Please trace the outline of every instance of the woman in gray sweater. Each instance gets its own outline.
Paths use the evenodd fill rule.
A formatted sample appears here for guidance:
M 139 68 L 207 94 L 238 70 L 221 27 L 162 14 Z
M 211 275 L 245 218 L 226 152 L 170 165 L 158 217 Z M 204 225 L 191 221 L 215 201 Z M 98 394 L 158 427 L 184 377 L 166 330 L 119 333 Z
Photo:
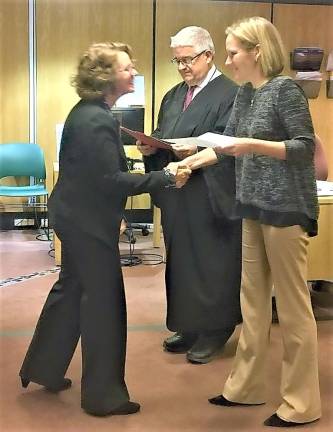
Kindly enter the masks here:
M 314 133 L 307 101 L 301 89 L 288 77 L 279 75 L 284 67 L 283 45 L 279 33 L 270 22 L 259 16 L 237 22 L 226 30 L 227 65 L 232 69 L 235 80 L 243 83 L 237 95 L 232 113 L 224 134 L 235 137 L 232 143 L 214 149 L 206 149 L 182 161 L 193 169 L 218 162 L 222 158 L 235 156 L 236 170 L 236 188 L 235 215 L 243 219 L 243 230 L 241 303 L 243 318 L 243 324 L 234 364 L 223 390 L 223 394 L 209 400 L 212 404 L 226 406 L 259 405 L 265 403 L 265 361 L 267 357 L 272 313 L 271 298 L 273 284 L 283 343 L 283 359 L 281 379 L 281 403 L 276 412 L 263 423 L 267 426 L 286 427 L 295 426 L 317 420 L 321 415 L 317 357 L 317 332 L 307 285 L 307 253 L 308 237 L 316 235 L 318 208 L 313 160 L 314 152 Z

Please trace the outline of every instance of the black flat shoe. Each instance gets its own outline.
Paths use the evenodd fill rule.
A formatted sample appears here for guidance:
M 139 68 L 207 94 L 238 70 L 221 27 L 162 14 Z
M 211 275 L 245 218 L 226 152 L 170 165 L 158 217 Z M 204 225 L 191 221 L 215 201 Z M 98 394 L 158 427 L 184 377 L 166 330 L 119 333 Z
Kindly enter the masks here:
M 72 383 L 72 381 L 68 378 L 64 378 L 63 381 L 56 385 L 44 386 L 46 390 L 52 393 L 57 393 L 61 391 L 65 390 L 71 387 Z M 22 385 L 23 388 L 27 388 L 30 382 L 28 379 L 21 377 L 21 381 Z
M 220 406 L 225 406 L 229 407 L 234 406 L 257 406 L 262 405 L 265 403 L 255 404 L 250 404 L 235 402 L 227 400 L 223 395 L 221 395 L 208 399 L 208 401 L 212 404 Z
M 319 420 L 310 421 L 312 422 L 299 423 L 288 421 L 281 419 L 278 415 L 274 413 L 274 414 L 265 420 L 263 424 L 266 426 L 275 427 L 294 427 L 303 426 L 314 422 Z
M 129 401 L 114 409 L 108 412 L 99 412 L 87 410 L 85 410 L 85 412 L 91 415 L 100 417 L 104 416 L 115 415 L 128 415 L 133 414 L 139 411 L 140 409 L 140 404 L 135 402 Z
M 197 334 L 196 333 L 184 332 L 178 332 L 164 340 L 163 344 L 164 350 L 173 353 L 186 353 L 192 346 L 195 342 L 197 338 Z

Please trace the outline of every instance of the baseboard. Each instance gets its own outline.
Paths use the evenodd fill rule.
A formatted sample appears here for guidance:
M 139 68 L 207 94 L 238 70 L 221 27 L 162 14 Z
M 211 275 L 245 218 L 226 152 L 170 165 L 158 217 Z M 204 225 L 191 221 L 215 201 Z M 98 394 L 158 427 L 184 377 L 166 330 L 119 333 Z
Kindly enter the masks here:
M 40 227 L 40 223 L 36 222 L 35 213 L 32 211 L 26 211 L 22 212 L 0 212 L 0 229 L 3 230 L 31 229 L 36 229 Z M 151 224 L 153 219 L 153 211 L 150 209 L 137 209 L 133 210 L 125 210 L 125 216 L 128 221 L 134 223 L 138 223 Z M 47 226 L 48 221 L 48 217 L 47 212 L 43 211 L 38 212 L 38 219 L 42 222 L 41 227 Z
M 35 212 L 28 211 L 24 212 L 1 212 L 0 217 L 0 229 L 3 230 L 33 229 L 47 226 L 48 222 L 48 214 L 44 211 L 38 212 L 38 222 L 36 217 Z
M 38 223 L 36 220 L 34 211 L 25 211 L 21 212 L 0 212 L 0 229 L 5 231 L 9 230 L 20 229 L 34 229 L 47 226 L 48 220 L 48 214 L 44 211 L 38 212 Z M 134 210 L 125 210 L 125 216 L 129 223 L 130 222 L 150 224 L 153 222 L 153 213 L 152 209 L 136 209 Z

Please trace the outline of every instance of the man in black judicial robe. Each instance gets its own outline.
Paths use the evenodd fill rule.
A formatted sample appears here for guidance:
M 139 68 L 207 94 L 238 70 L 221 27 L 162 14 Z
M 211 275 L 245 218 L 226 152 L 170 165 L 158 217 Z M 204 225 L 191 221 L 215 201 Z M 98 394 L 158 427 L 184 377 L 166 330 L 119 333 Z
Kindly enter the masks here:
M 193 172 L 190 179 L 182 189 L 165 192 L 161 191 L 152 194 L 154 204 L 161 208 L 162 222 L 167 255 L 166 260 L 167 323 L 168 329 L 177 333 L 164 341 L 164 347 L 168 352 L 187 353 L 187 359 L 194 363 L 207 363 L 219 352 L 234 331 L 235 327 L 241 320 L 239 300 L 241 265 L 241 221 L 233 219 L 234 191 L 235 182 L 234 161 L 233 157 L 225 157 L 219 164 Z M 184 81 L 171 89 L 163 98 L 158 119 L 158 126 L 152 135 L 161 138 L 176 138 L 198 136 L 208 131 L 222 133 L 228 120 L 237 90 L 236 84 L 219 72 L 213 63 L 214 45 L 208 32 L 200 27 L 186 27 L 170 40 L 175 63 Z M 171 161 L 178 161 L 193 151 L 189 148 L 182 152 L 157 149 L 138 143 L 138 147 L 144 155 L 146 171 L 159 170 Z M 185 110 L 184 103 L 189 89 L 195 85 L 194 98 Z

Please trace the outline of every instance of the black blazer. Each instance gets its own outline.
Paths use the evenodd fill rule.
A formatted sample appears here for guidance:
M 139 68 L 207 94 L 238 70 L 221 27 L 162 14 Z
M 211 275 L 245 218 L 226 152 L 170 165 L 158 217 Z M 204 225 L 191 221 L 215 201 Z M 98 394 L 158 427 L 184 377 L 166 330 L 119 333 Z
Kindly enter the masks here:
M 61 141 L 59 167 L 59 177 L 49 200 L 49 209 L 51 224 L 60 231 L 64 225 L 75 224 L 76 228 L 84 232 L 97 237 L 108 243 L 118 241 L 119 233 L 119 227 L 128 195 L 134 195 L 146 192 L 150 192 L 170 184 L 170 180 L 165 176 L 164 172 L 153 172 L 145 175 L 128 173 L 125 153 L 120 138 L 118 121 L 112 117 L 111 111 L 103 101 L 85 101 L 81 100 L 71 111 L 66 120 Z

